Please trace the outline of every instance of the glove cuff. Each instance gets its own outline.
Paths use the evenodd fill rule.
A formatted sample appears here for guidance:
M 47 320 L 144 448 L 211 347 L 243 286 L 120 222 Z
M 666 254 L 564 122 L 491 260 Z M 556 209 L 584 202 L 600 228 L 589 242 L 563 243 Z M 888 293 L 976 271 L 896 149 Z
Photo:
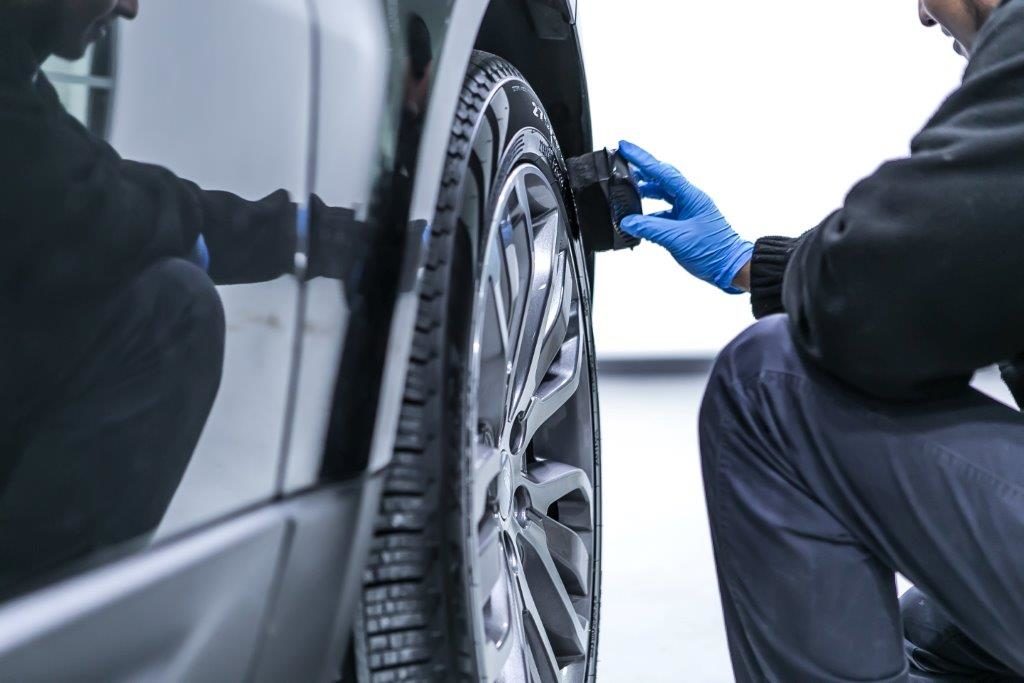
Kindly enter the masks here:
M 734 253 L 723 273 L 720 279 L 716 284 L 723 291 L 729 294 L 743 294 L 744 290 L 734 287 L 733 283 L 736 277 L 743 268 L 751 259 L 752 254 L 754 250 L 754 244 L 749 242 L 740 240 Z

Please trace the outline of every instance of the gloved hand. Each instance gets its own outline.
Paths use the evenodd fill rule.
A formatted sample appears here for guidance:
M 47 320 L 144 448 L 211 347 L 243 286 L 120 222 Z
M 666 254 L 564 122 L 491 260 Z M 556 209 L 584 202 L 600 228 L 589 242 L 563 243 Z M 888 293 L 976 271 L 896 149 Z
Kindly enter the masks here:
M 210 261 L 210 257 L 208 248 L 202 235 L 199 235 L 195 244 L 187 259 L 205 271 L 209 271 Z
M 623 140 L 619 147 L 620 154 L 636 169 L 642 197 L 664 200 L 672 205 L 672 209 L 647 216 L 639 215 L 628 216 L 620 222 L 622 229 L 633 236 L 648 240 L 667 249 L 684 268 L 693 275 L 729 293 L 742 293 L 732 284 L 738 274 L 751 258 L 755 245 L 744 240 L 735 232 L 709 196 L 687 181 L 681 173 L 670 165 L 659 161 L 643 149 Z

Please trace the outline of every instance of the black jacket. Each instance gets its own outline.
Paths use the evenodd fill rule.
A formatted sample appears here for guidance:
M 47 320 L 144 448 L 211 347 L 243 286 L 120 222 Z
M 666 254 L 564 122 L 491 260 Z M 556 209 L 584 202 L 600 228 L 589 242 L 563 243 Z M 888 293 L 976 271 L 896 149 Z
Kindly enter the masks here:
M 219 284 L 266 281 L 293 269 L 295 248 L 295 206 L 283 190 L 258 201 L 248 201 L 227 192 L 206 191 L 161 167 L 124 160 L 106 143 L 94 136 L 65 111 L 44 75 L 36 73 L 36 61 L 26 42 L 0 29 L 0 299 L 27 314 L 34 310 L 71 305 L 111 290 L 145 266 L 161 258 L 187 256 L 202 232 L 211 253 L 210 276 Z
M 756 317 L 785 310 L 801 352 L 831 374 L 874 396 L 896 399 L 915 399 L 940 395 L 963 387 L 977 368 L 1016 357 L 1024 350 L 1024 37 L 1024 0 L 1007 0 L 993 14 L 979 36 L 960 88 L 951 95 L 914 141 L 908 158 L 888 162 L 852 189 L 842 208 L 799 239 L 767 238 L 757 241 L 752 266 L 752 301 Z

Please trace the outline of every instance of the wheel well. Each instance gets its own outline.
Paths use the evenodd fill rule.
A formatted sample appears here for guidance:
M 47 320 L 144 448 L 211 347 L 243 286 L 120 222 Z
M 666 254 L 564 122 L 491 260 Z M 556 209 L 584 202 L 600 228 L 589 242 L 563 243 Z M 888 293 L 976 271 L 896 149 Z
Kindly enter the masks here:
M 491 0 L 474 47 L 502 57 L 520 70 L 533 87 L 547 111 L 564 154 L 568 157 L 592 151 L 593 147 L 589 102 L 585 74 L 576 31 L 568 5 L 569 0 Z

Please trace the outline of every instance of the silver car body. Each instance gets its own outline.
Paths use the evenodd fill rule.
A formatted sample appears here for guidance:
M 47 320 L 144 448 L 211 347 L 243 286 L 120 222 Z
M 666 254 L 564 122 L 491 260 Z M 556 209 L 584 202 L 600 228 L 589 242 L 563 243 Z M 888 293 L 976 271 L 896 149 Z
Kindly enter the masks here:
M 312 194 L 350 211 L 352 223 L 368 230 L 404 230 L 404 244 L 396 255 L 396 282 L 374 283 L 389 310 L 366 321 L 349 311 L 352 295 L 327 278 L 302 283 L 292 275 L 259 285 L 221 288 L 229 329 L 222 387 L 203 437 L 164 520 L 151 537 L 104 554 L 0 605 L 0 680 L 209 681 L 256 680 L 335 680 L 346 648 L 370 534 L 378 508 L 381 476 L 391 457 L 416 311 L 425 232 L 432 221 L 455 107 L 472 49 L 501 50 L 532 79 L 550 111 L 570 111 L 558 130 L 567 154 L 591 149 L 586 91 L 574 28 L 576 1 L 387 0 L 143 0 L 139 20 L 119 30 L 106 133 L 124 157 L 159 163 L 207 188 L 228 190 L 253 199 L 283 187 L 298 201 L 297 222 Z M 419 120 L 414 168 L 396 170 L 407 61 L 399 24 L 414 13 L 429 27 L 433 49 L 432 82 Z M 372 386 L 338 386 L 345 347 L 380 346 L 380 368 L 364 368 Z M 333 476 L 326 477 L 324 444 L 333 428 L 343 443 L 363 443 Z M 410 182 L 401 212 L 382 215 L 381 183 Z M 64 92 L 88 84 L 67 66 L 53 78 Z M 558 50 L 559 68 L 531 64 L 538 47 Z M 353 399 L 340 424 L 331 421 L 338 395 Z M 517 35 L 518 26 L 533 27 L 534 35 Z M 503 13 L 527 13 L 512 24 Z

